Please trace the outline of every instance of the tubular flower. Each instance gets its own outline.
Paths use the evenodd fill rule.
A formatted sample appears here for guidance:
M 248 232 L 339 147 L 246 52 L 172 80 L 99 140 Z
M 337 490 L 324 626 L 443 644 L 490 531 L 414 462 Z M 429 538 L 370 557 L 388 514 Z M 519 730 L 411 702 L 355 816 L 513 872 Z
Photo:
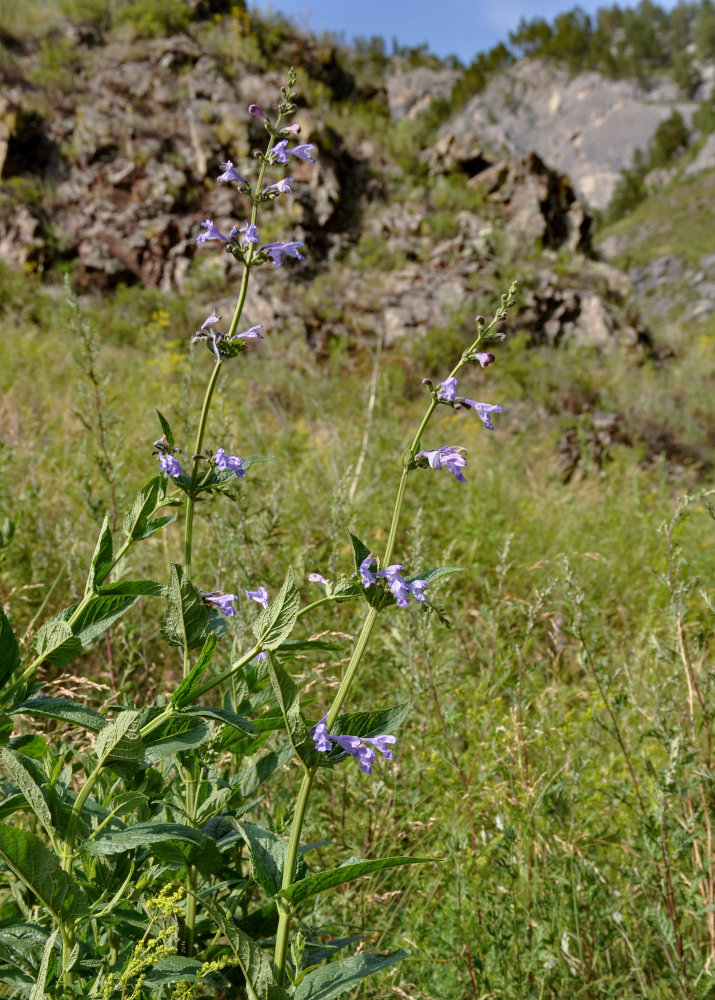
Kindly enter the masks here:
M 232 603 L 238 600 L 238 594 L 226 594 L 219 592 L 209 592 L 201 595 L 205 603 L 215 604 L 223 614 L 230 617 L 235 615 L 235 609 Z
M 489 404 L 476 401 L 466 398 L 459 398 L 457 401 L 476 410 L 477 413 L 487 430 L 495 430 L 491 420 L 491 413 L 503 413 L 503 408 L 498 405 Z
M 166 453 L 160 455 L 159 460 L 159 469 L 165 472 L 172 477 L 178 477 L 183 475 L 184 471 L 179 461 L 170 454 Z
M 260 586 L 257 590 L 253 591 L 245 590 L 246 596 L 250 599 L 261 605 L 264 609 L 267 608 L 269 601 L 269 595 L 267 590 L 264 586 Z
M 367 588 L 376 582 L 376 576 L 371 572 L 370 567 L 375 560 L 371 552 L 361 563 L 359 568 L 359 572 L 363 586 Z
M 243 468 L 241 458 L 237 456 L 228 456 L 223 448 L 219 448 L 216 452 L 214 458 L 216 468 L 223 470 L 229 469 L 234 472 L 237 478 L 242 478 L 245 474 L 246 470 Z
M 249 187 L 249 183 L 245 178 L 238 174 L 234 168 L 231 160 L 228 160 L 221 164 L 222 173 L 217 178 L 218 181 L 229 182 L 234 181 Z
M 377 750 L 389 761 L 393 761 L 393 755 L 390 746 L 397 742 L 396 737 L 391 735 L 379 735 L 375 737 L 361 737 L 349 735 L 335 735 L 328 733 L 326 724 L 327 714 L 311 731 L 317 750 L 321 752 L 326 752 L 332 749 L 331 741 L 336 743 L 346 752 L 357 760 L 362 771 L 367 774 L 371 774 Z
M 467 481 L 461 471 L 466 465 L 466 460 L 463 456 L 464 448 L 456 446 L 445 446 L 435 450 L 418 452 L 414 459 L 425 458 L 432 469 L 439 470 L 443 468 L 452 473 L 458 481 L 463 483 Z
M 305 245 L 297 241 L 283 243 L 278 241 L 265 245 L 260 249 L 266 252 L 271 257 L 274 267 L 282 266 L 283 261 L 282 259 L 284 255 L 295 258 L 302 261 L 306 258 L 298 250 Z
M 438 389 L 438 399 L 449 402 L 453 402 L 456 396 L 457 386 L 458 383 L 456 377 L 452 376 L 440 383 Z
M 474 360 L 478 361 L 478 362 L 482 368 L 486 368 L 487 366 L 495 361 L 495 357 L 493 353 L 489 352 L 478 352 L 473 355 Z
M 227 244 L 231 242 L 230 238 L 221 233 L 215 226 L 212 219 L 207 219 L 200 225 L 207 230 L 205 233 L 201 233 L 196 239 L 197 245 L 201 245 L 207 241 L 212 240 L 219 240 Z
M 273 184 L 266 187 L 263 192 L 264 195 L 274 194 L 278 195 L 283 193 L 290 194 L 292 191 L 290 184 L 294 181 L 294 177 L 286 177 Z
M 311 572 L 308 577 L 309 582 L 320 583 L 327 586 L 327 581 L 323 575 L 316 572 Z
M 399 572 L 404 568 L 401 564 L 393 564 L 378 572 L 375 576 L 386 579 L 388 587 L 395 598 L 397 605 L 401 607 L 408 605 L 410 595 L 417 601 L 426 602 L 423 590 L 429 585 L 423 580 L 407 583 Z
M 274 160 L 279 163 L 284 164 L 288 162 L 289 154 L 306 161 L 311 162 L 316 162 L 315 158 L 310 154 L 315 147 L 311 144 L 299 144 L 289 149 L 287 147 L 288 140 L 284 139 L 275 144 L 270 153 Z

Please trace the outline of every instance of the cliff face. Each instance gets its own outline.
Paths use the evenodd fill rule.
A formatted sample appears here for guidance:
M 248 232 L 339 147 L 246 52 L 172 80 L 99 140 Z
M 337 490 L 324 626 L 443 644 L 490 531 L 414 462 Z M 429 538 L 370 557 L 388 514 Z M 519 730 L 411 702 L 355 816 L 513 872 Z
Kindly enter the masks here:
M 432 139 L 414 167 L 426 172 L 420 196 L 404 187 L 405 168 L 390 159 L 390 146 L 348 125 L 355 82 L 330 53 L 304 38 L 289 40 L 290 58 L 307 67 L 308 86 L 316 95 L 300 113 L 301 140 L 318 146 L 318 164 L 291 163 L 296 192 L 282 202 L 278 218 L 291 238 L 305 241 L 309 259 L 295 271 L 290 307 L 280 286 L 256 273 L 248 303 L 252 322 L 288 323 L 319 350 L 333 337 L 359 339 L 360 331 L 376 332 L 385 343 L 457 321 L 480 288 L 503 284 L 505 273 L 526 272 L 522 324 L 534 342 L 645 343 L 648 337 L 627 302 L 631 287 L 622 272 L 592 260 L 589 207 L 606 201 L 620 169 L 675 104 L 667 87 L 644 96 L 628 83 L 607 81 L 592 72 L 575 77 L 537 62 L 522 62 L 501 73 Z M 4 81 L 0 101 L 0 258 L 12 267 L 47 272 L 69 263 L 78 288 L 99 291 L 135 281 L 169 291 L 186 287 L 202 219 L 212 217 L 220 228 L 237 223 L 235 192 L 214 182 L 221 162 L 231 158 L 240 174 L 253 175 L 253 152 L 265 142 L 261 123 L 246 113 L 249 102 L 273 106 L 286 77 L 284 67 L 260 68 L 256 60 L 230 61 L 192 32 L 156 39 L 121 39 L 69 26 L 51 50 L 20 44 L 0 66 Z M 388 101 L 394 115 L 412 116 L 450 88 L 455 71 L 423 69 L 376 82 L 366 105 L 378 123 Z M 457 171 L 466 195 L 455 205 L 434 195 L 443 179 Z M 540 248 L 539 267 L 532 266 L 536 247 Z

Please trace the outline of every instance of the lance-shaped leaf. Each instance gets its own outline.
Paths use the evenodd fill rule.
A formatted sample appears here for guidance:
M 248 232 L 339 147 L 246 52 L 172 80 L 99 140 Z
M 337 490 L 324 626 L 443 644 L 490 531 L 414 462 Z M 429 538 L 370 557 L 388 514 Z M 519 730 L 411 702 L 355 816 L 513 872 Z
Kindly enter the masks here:
M 0 954 L 5 962 L 35 978 L 38 970 L 38 957 L 42 952 L 46 943 L 48 935 L 46 929 L 34 924 L 26 922 L 11 924 L 4 921 L 0 928 Z
M 241 794 L 245 798 L 255 795 L 263 784 L 277 771 L 292 759 L 294 752 L 292 745 L 287 744 L 280 749 L 271 751 L 261 758 L 257 762 L 238 773 L 232 781 L 238 784 Z
M 158 960 L 145 975 L 143 981 L 151 988 L 156 988 L 162 985 L 183 982 L 189 983 L 200 982 L 219 988 L 226 988 L 226 982 L 223 976 L 216 972 L 206 974 L 202 972 L 204 963 L 198 960 L 178 955 L 171 955 Z
M 217 642 L 217 637 L 215 633 L 210 633 L 206 639 L 198 659 L 189 673 L 183 680 L 171 698 L 171 704 L 179 708 L 189 703 L 192 699 L 195 691 L 198 690 L 201 677 L 212 661 Z
M 121 580 L 110 584 L 102 585 L 99 589 L 99 593 L 103 595 L 123 595 L 127 596 L 134 595 L 138 596 L 143 595 L 147 596 L 166 597 L 166 586 L 154 580 Z
M 153 733 L 148 739 L 148 744 L 144 758 L 147 764 L 153 764 L 170 757 L 177 753 L 197 748 L 211 736 L 212 732 L 211 724 L 199 718 L 191 718 L 183 715 L 175 716 L 160 730 Z
M 248 821 L 236 824 L 247 843 L 252 873 L 255 880 L 270 895 L 276 895 L 281 888 L 287 843 L 283 838 L 263 827 Z
M 66 921 L 87 909 L 87 902 L 83 889 L 61 867 L 56 858 L 39 838 L 26 831 L 8 826 L 0 826 L 0 857 L 20 880 L 33 892 L 41 903 L 58 921 Z
M 185 709 L 181 715 L 198 716 L 203 718 L 210 719 L 220 722 L 229 727 L 249 735 L 255 735 L 258 731 L 255 725 L 248 720 L 226 709 L 209 706 L 192 706 Z
M 38 975 L 29 996 L 29 1000 L 45 1000 L 45 988 L 51 959 L 56 939 L 59 932 L 59 927 L 48 938 L 45 945 Z
M 203 644 L 206 635 L 209 618 L 209 612 L 197 590 L 186 576 L 181 566 L 173 563 L 167 595 L 167 611 L 162 621 L 161 628 L 162 637 L 170 644 L 191 649 Z
M 348 531 L 348 534 L 352 549 L 355 566 L 355 571 L 358 572 L 361 564 L 370 553 L 370 549 L 359 538 Z
M 300 713 L 299 699 L 297 687 L 291 678 L 273 655 L 269 654 L 269 674 L 274 693 L 278 702 L 291 743 L 297 755 L 307 768 L 317 763 L 318 757 L 314 742 L 307 729 Z
M 414 582 L 416 580 L 423 580 L 429 584 L 441 578 L 451 574 L 463 572 L 462 568 L 458 567 L 439 567 L 434 569 L 428 570 L 423 573 L 405 578 L 408 583 Z
M 174 450 L 174 437 L 169 424 L 167 420 L 161 412 L 157 409 L 156 411 L 161 427 L 163 433 L 166 437 L 167 444 L 170 450 Z
M 202 906 L 225 935 L 245 977 L 248 1000 L 288 1000 L 289 994 L 275 982 L 272 965 L 265 951 L 260 944 L 237 927 L 233 921 L 225 915 L 219 904 L 215 903 L 207 898 L 202 896 Z
M 108 575 L 112 567 L 113 561 L 113 542 L 107 514 L 105 516 L 93 556 L 88 576 L 85 593 L 96 592 L 98 587 Z
M 284 582 L 276 598 L 263 610 L 254 623 L 253 630 L 254 634 L 264 649 L 269 650 L 275 649 L 288 638 L 295 624 L 300 607 L 300 596 L 295 584 L 292 569 L 289 569 Z
M 140 713 L 132 710 L 124 710 L 113 721 L 106 724 L 99 734 L 96 744 L 96 753 L 99 763 L 121 771 L 129 771 L 136 770 L 144 756 L 145 747 L 139 734 L 140 728 Z
M 0 686 L 8 679 L 19 665 L 20 661 L 20 654 L 19 645 L 8 619 L 0 605 Z
M 308 972 L 298 985 L 294 995 L 294 1000 L 331 1000 L 351 990 L 357 982 L 396 963 L 409 954 L 404 951 L 398 951 L 386 956 L 367 954 L 355 955 Z
M 50 662 L 56 666 L 61 667 L 66 665 L 78 656 L 82 649 L 82 644 L 80 638 L 74 634 L 67 622 L 54 617 L 44 624 L 35 635 L 34 642 L 37 657 Z
M 123 526 L 126 535 L 133 540 L 140 540 L 153 532 L 149 523 L 149 519 L 155 511 L 162 506 L 165 495 L 162 476 L 156 476 L 149 481 L 138 493 L 129 511 L 124 515 Z
M 295 905 L 316 894 L 384 869 L 414 864 L 424 864 L 434 859 L 426 858 L 414 858 L 403 856 L 396 856 L 381 859 L 352 861 L 336 868 L 313 874 L 274 894 L 285 898 Z
M 51 812 L 43 794 L 42 789 L 29 769 L 24 764 L 20 756 L 8 749 L 2 748 L 0 752 L 0 762 L 6 773 L 18 787 L 27 802 L 50 837 L 54 836 L 54 829 Z
M 136 603 L 137 595 L 103 594 L 91 599 L 72 625 L 73 632 L 79 639 L 83 647 L 101 635 L 117 620 L 121 617 Z M 75 608 L 68 608 L 61 613 L 61 617 L 66 619 L 74 613 Z
M 175 841 L 199 846 L 204 838 L 201 832 L 186 825 L 175 823 L 139 823 L 118 831 L 103 832 L 96 839 L 87 841 L 82 845 L 82 849 L 95 856 L 109 856 L 139 847 Z
M 50 718 L 76 725 L 94 732 L 101 730 L 107 723 L 105 718 L 95 711 L 80 703 L 70 699 L 53 697 L 44 695 L 38 695 L 19 704 L 8 710 L 8 714 L 13 715 L 19 714 L 34 717 L 41 717 Z

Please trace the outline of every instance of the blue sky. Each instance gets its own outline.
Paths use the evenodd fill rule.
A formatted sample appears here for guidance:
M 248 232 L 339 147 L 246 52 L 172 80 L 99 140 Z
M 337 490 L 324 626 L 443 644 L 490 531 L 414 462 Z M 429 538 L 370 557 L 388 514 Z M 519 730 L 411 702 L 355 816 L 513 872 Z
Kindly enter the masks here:
M 538 3 L 520 0 L 388 0 L 249 0 L 249 8 L 281 12 L 303 27 L 319 33 L 326 30 L 339 34 L 344 33 L 347 42 L 356 36 L 384 35 L 389 47 L 393 36 L 403 45 L 415 46 L 427 42 L 430 50 L 440 56 L 455 54 L 467 64 L 477 52 L 489 49 L 498 42 L 507 40 L 508 32 L 516 27 L 523 16 L 528 20 L 538 16 L 550 20 L 557 14 L 577 6 L 577 1 L 542 0 Z M 578 5 L 591 14 L 600 7 L 611 6 L 614 0 L 582 0 Z M 660 0 L 660 5 L 670 10 L 675 4 L 675 0 Z M 636 5 L 622 0 L 618 5 L 624 7 Z

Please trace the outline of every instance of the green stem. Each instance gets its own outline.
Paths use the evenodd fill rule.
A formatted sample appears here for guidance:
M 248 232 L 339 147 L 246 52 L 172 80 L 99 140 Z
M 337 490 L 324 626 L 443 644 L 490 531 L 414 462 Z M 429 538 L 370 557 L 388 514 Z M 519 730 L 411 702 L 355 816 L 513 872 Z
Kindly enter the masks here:
M 295 871 L 301 832 L 315 772 L 315 768 L 304 768 L 304 772 L 296 801 L 290 836 L 286 852 L 281 889 L 287 888 L 292 884 Z M 288 932 L 293 910 L 290 902 L 279 897 L 277 901 L 279 910 L 279 919 L 274 956 L 274 969 L 278 984 L 283 986 L 288 945 Z
M 195 935 L 197 883 L 198 875 L 196 867 L 187 863 L 186 876 L 185 946 L 187 956 L 191 957 L 193 952 Z M 198 803 L 197 761 L 193 760 L 187 767 L 182 768 L 186 787 L 186 806 L 190 825 L 195 828 Z
M 71 873 L 74 857 L 74 845 L 79 818 L 86 801 L 98 779 L 104 764 L 100 762 L 90 774 L 75 800 L 68 822 L 66 839 L 61 861 L 61 866 L 66 872 Z
M 192 536 L 195 499 L 195 491 L 197 483 L 199 470 L 199 458 L 194 458 L 190 485 L 188 490 L 187 509 L 184 538 L 184 570 L 189 579 L 191 574 Z M 223 361 L 219 359 L 215 364 L 206 390 L 197 432 L 194 454 L 196 456 L 201 452 L 211 400 L 214 392 Z

